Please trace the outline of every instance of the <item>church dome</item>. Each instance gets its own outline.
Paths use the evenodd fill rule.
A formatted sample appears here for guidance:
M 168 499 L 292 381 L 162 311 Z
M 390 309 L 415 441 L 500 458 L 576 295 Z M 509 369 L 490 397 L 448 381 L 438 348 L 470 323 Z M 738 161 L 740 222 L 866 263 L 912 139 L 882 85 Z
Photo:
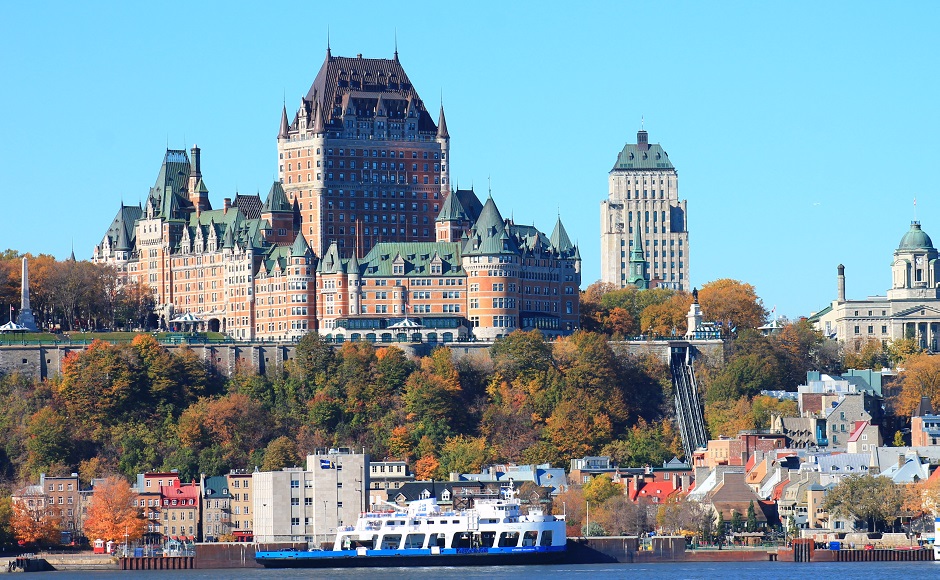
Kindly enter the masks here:
M 922 229 L 919 222 L 915 221 L 911 223 L 911 228 L 903 237 L 899 245 L 898 250 L 933 249 L 934 249 L 931 239 Z

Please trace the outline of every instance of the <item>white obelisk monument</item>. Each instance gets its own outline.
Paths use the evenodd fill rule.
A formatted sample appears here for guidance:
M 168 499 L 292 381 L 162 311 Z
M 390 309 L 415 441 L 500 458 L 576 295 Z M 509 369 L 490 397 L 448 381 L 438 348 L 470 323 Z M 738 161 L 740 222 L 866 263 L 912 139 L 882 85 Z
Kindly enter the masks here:
M 17 318 L 17 324 L 31 331 L 37 331 L 37 328 L 34 316 L 30 309 L 29 296 L 28 267 L 27 257 L 22 257 L 22 264 L 21 299 L 21 308 Z

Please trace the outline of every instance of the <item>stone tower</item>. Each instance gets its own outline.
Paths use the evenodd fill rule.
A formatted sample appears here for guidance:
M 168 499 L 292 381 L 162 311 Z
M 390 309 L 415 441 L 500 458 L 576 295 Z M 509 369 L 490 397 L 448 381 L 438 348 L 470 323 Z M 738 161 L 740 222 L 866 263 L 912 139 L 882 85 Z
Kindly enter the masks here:
M 649 287 L 663 287 L 689 291 L 689 256 L 686 201 L 678 199 L 678 173 L 660 144 L 650 144 L 647 131 L 638 131 L 636 144 L 626 144 L 609 174 L 609 197 L 601 203 L 601 280 L 621 288 L 630 283 L 632 263 L 627 260 L 632 251 L 628 244 L 638 223 L 646 244 L 643 249 L 647 265 Z

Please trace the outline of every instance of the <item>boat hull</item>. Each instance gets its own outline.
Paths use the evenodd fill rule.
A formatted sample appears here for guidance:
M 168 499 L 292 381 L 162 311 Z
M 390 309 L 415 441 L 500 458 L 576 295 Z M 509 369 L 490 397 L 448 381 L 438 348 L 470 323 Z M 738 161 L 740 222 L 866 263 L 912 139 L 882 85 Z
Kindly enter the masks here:
M 513 548 L 441 549 L 434 553 L 428 549 L 315 551 L 309 552 L 258 552 L 255 557 L 256 562 L 268 568 L 355 568 L 400 567 L 537 565 L 557 563 L 565 557 L 565 546 L 530 548 Z

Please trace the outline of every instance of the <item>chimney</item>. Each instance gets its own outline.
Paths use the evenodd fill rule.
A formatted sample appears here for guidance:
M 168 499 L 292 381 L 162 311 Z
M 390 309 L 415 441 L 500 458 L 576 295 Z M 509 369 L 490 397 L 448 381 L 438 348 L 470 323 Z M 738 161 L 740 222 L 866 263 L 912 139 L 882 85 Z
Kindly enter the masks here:
M 648 133 L 642 129 L 637 132 L 637 151 L 646 151 L 649 149 L 648 140 Z
M 191 170 L 194 175 L 201 178 L 200 148 L 195 143 L 191 150 L 191 164 L 192 162 Z
M 227 214 L 227 212 L 231 206 L 231 198 L 224 198 L 223 203 L 223 214 Z
M 844 272 L 845 268 L 843 264 L 839 264 L 837 268 L 837 300 L 840 304 L 846 301 L 845 294 L 845 279 Z

